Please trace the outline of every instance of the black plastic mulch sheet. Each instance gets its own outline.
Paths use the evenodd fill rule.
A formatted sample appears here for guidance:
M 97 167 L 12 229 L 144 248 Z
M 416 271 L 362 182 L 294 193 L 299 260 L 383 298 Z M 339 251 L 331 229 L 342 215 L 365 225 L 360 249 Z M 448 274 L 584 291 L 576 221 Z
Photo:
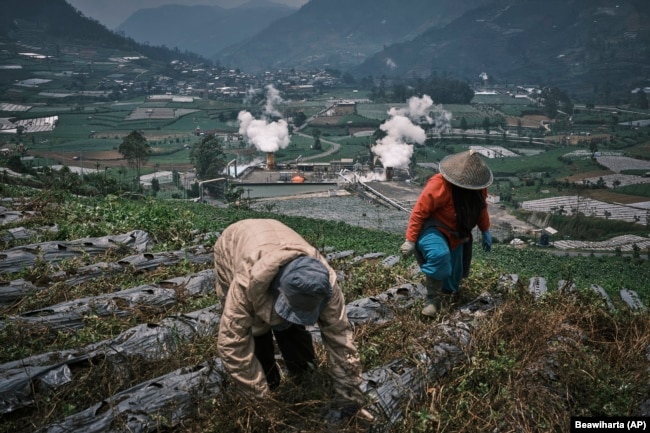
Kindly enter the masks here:
M 72 273 L 61 271 L 48 276 L 50 281 L 59 281 L 67 286 L 72 287 L 87 281 L 104 276 L 126 272 L 142 272 L 166 266 L 172 266 L 185 261 L 194 264 L 205 264 L 213 261 L 213 253 L 211 249 L 207 249 L 203 246 L 194 246 L 183 250 L 154 253 L 145 252 L 125 257 L 116 262 L 100 262 L 76 268 Z M 8 281 L 0 281 L 0 307 L 9 306 L 29 294 L 42 289 L 41 287 L 23 279 Z
M 0 225 L 3 225 L 13 223 L 27 219 L 35 215 L 35 212 L 31 211 L 17 211 L 11 210 L 3 206 L 0 206 Z
M 432 327 L 431 334 L 423 337 L 423 341 L 430 341 L 430 346 L 424 347 L 418 360 L 396 360 L 386 365 L 364 373 L 362 388 L 372 402 L 367 408 L 376 418 L 373 424 L 373 431 L 387 431 L 403 417 L 403 410 L 409 402 L 422 397 L 428 380 L 445 375 L 454 367 L 468 358 L 471 329 L 480 324 L 480 319 L 495 307 L 496 303 L 489 295 L 484 295 L 453 314 L 449 320 Z M 168 428 L 179 424 L 182 419 L 191 416 L 193 407 L 192 399 L 201 396 L 208 398 L 216 397 L 222 390 L 224 376 L 222 371 L 215 372 L 202 365 L 185 370 L 189 379 L 175 380 L 174 376 L 181 373 L 175 372 L 144 383 L 121 393 L 46 428 L 41 432 L 100 432 L 121 431 L 146 432 L 154 428 L 163 417 Z M 422 288 L 418 286 L 403 285 L 389 290 L 378 299 L 387 302 L 387 307 L 403 308 L 422 296 Z M 369 319 L 375 315 L 370 312 Z
M 32 404 L 34 392 L 47 392 L 72 381 L 71 367 L 82 368 L 100 362 L 108 362 L 115 366 L 114 371 L 118 371 L 121 365 L 128 365 L 130 360 L 137 359 L 153 362 L 166 359 L 183 345 L 197 337 L 217 333 L 220 320 L 220 305 L 215 305 L 198 311 L 168 317 L 155 324 L 140 324 L 121 333 L 117 337 L 92 344 L 82 348 L 45 353 L 10 362 L 0 365 L 0 414 L 9 413 Z
M 394 424 L 402 418 L 409 402 L 420 400 L 426 392 L 426 384 L 449 373 L 452 369 L 470 358 L 471 331 L 481 325 L 481 320 L 498 305 L 499 301 L 488 294 L 484 294 L 452 314 L 449 319 L 432 326 L 431 332 L 419 339 L 430 344 L 422 346 L 422 351 L 416 359 L 396 360 L 386 365 L 364 373 L 362 389 L 372 402 L 366 409 L 375 416 L 372 432 L 389 432 Z
M 161 425 L 161 418 L 165 427 L 175 427 L 182 419 L 192 416 L 194 398 L 210 398 L 218 396 L 223 390 L 223 373 L 220 369 L 201 365 L 178 371 L 144 383 L 111 397 L 42 430 L 48 432 L 150 431 Z M 479 324 L 479 319 L 494 307 L 494 302 L 488 295 L 452 315 L 449 320 L 437 326 L 432 326 L 431 335 L 424 336 L 423 341 L 429 341 L 431 345 L 424 345 L 419 359 L 397 360 L 363 374 L 363 389 L 372 403 L 366 408 L 377 417 L 372 428 L 377 431 L 387 431 L 403 417 L 403 410 L 411 400 L 420 398 L 425 391 L 424 384 L 433 377 L 438 377 L 447 373 L 456 365 L 466 359 L 471 328 Z M 354 301 L 347 306 L 350 321 L 354 324 L 374 322 L 379 323 L 394 320 L 394 309 L 409 308 L 424 296 L 424 288 L 420 285 L 405 284 L 388 290 L 380 295 Z M 35 362 L 44 370 L 32 370 L 39 373 L 38 381 L 54 385 L 68 381 L 63 363 L 57 366 Z M 150 345 L 145 338 L 142 343 L 133 341 L 132 353 L 146 352 Z M 23 390 L 26 381 L 33 390 L 33 379 L 23 377 Z M 316 327 L 312 332 L 318 342 L 320 335 Z M 175 376 L 183 374 L 185 379 L 178 381 Z M 76 359 L 88 358 L 90 354 L 83 354 Z M 370 259 L 383 257 L 374 254 Z M 217 359 L 213 365 L 221 365 Z M 30 395 L 22 395 L 26 400 Z
M 214 397 L 222 392 L 226 374 L 220 359 L 188 368 L 182 368 L 155 379 L 144 382 L 93 405 L 87 409 L 38 431 L 40 433 L 83 433 L 116 432 L 145 433 L 156 431 L 161 427 L 171 428 L 178 425 L 182 419 L 191 416 L 198 400 Z
M 37 291 L 39 288 L 29 281 L 22 279 L 16 279 L 9 281 L 0 281 L 0 307 L 7 306 L 24 297 L 28 294 Z
M 192 297 L 213 293 L 215 285 L 214 271 L 209 269 L 189 276 L 179 277 L 163 281 L 155 285 L 149 284 L 92 297 L 81 298 L 40 309 L 6 317 L 4 321 L 0 322 L 0 329 L 4 327 L 9 323 L 20 326 L 29 325 L 46 327 L 51 330 L 77 329 L 83 327 L 86 319 L 94 317 L 111 316 L 124 317 L 133 315 L 143 308 L 153 312 L 163 311 L 177 303 L 180 295 L 184 295 Z
M 397 307 L 402 308 L 408 308 L 418 299 L 424 297 L 425 289 L 420 285 L 408 283 L 390 289 L 376 296 L 362 298 L 351 302 L 346 306 L 348 318 L 352 324 L 371 323 L 384 323 L 393 320 L 394 316 L 393 309 Z
M 71 372 L 72 367 L 88 366 L 100 362 L 108 362 L 114 365 L 128 365 L 129 360 L 138 359 L 150 362 L 166 359 L 184 344 L 199 336 L 217 334 L 220 318 L 220 304 L 197 311 L 168 317 L 156 324 L 144 323 L 129 329 L 112 339 L 99 342 L 82 348 L 39 354 L 0 365 L 0 414 L 8 413 L 32 404 L 34 392 L 45 392 L 49 389 L 54 389 L 73 380 Z M 180 277 L 174 280 L 182 279 L 197 287 L 201 286 L 210 291 L 214 290 L 214 271 L 203 271 L 188 277 Z
M 0 273 L 14 273 L 36 264 L 38 260 L 53 263 L 86 255 L 93 255 L 104 254 L 111 249 L 124 248 L 138 252 L 144 252 L 150 249 L 152 245 L 152 241 L 148 233 L 141 230 L 135 230 L 125 234 L 91 238 L 86 238 L 70 241 L 50 241 L 11 248 L 0 252 Z

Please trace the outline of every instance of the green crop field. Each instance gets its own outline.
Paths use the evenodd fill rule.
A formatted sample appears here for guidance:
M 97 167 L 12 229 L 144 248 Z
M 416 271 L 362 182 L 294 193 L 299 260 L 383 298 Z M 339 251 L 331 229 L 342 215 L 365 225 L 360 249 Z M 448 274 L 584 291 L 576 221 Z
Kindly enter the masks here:
M 590 159 L 577 160 L 570 163 L 563 161 L 561 157 L 575 150 L 575 147 L 568 147 L 556 148 L 534 155 L 493 159 L 486 160 L 487 163 L 494 172 L 496 176 L 510 176 L 518 174 L 522 175 L 528 173 L 548 173 L 553 177 L 562 177 L 571 175 L 577 172 L 594 171 L 600 169 L 597 163 Z
M 388 111 L 393 107 L 398 108 L 402 108 L 406 106 L 406 104 L 384 104 L 369 103 L 365 104 L 357 104 L 357 113 L 362 116 L 369 119 L 376 119 L 381 121 L 385 120 L 389 118 Z

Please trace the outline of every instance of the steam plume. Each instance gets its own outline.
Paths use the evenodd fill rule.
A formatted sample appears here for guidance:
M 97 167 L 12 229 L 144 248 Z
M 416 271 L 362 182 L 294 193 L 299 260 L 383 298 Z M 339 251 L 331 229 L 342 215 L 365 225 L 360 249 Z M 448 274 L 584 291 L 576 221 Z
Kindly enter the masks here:
M 433 100 L 428 95 L 424 95 L 422 98 L 412 97 L 408 100 L 408 107 L 398 109 L 393 107 L 389 110 L 388 114 L 392 116 L 395 115 L 403 115 L 408 117 L 415 122 L 422 123 L 423 119 L 427 124 L 432 124 L 433 120 L 429 114 L 429 109 L 433 104 Z
M 253 103 L 257 91 L 251 86 L 247 90 L 244 97 L 243 102 L 243 103 L 247 105 Z
M 252 144 L 259 150 L 265 152 L 273 152 L 287 147 L 289 143 L 288 123 L 282 119 L 277 121 L 269 122 L 263 119 L 255 119 L 252 114 L 246 111 L 241 111 L 238 116 L 240 124 L 239 132 L 244 138 L 246 142 Z
M 413 97 L 408 100 L 408 107 L 399 109 L 391 108 L 387 113 L 392 117 L 379 127 L 386 132 L 386 136 L 378 141 L 372 150 L 380 159 L 384 167 L 403 168 L 408 167 L 413 151 L 412 143 L 422 144 L 426 139 L 426 133 L 421 127 L 413 123 L 412 120 L 419 121 L 423 119 L 428 123 L 434 122 L 428 115 L 428 108 L 434 103 L 429 96 L 426 95 L 421 98 Z
M 439 106 L 434 105 L 431 97 L 427 95 L 420 97 L 411 97 L 408 101 L 407 106 L 403 108 L 391 108 L 388 112 L 391 118 L 379 127 L 387 133 L 387 136 L 379 140 L 372 150 L 381 160 L 383 167 L 406 168 L 410 161 L 413 151 L 412 143 L 421 144 L 426 140 L 426 132 L 417 124 L 428 124 L 436 135 L 451 130 L 451 122 L 452 114 Z
M 276 106 L 284 102 L 280 95 L 280 92 L 271 85 L 266 86 L 267 92 L 265 108 L 265 114 L 270 117 L 282 117 L 281 113 L 277 110 Z
M 288 126 L 287 122 L 283 118 L 276 121 L 269 121 L 268 118 L 260 119 L 256 119 L 249 111 L 239 111 L 238 118 L 240 126 L 239 132 L 247 143 L 254 145 L 259 151 L 268 152 L 275 152 L 280 149 L 286 148 L 290 142 Z M 267 100 L 265 108 L 265 116 L 277 115 L 279 118 L 280 114 L 275 108 L 274 105 L 283 101 L 278 92 L 273 86 L 267 86 Z
M 431 107 L 433 111 L 430 111 L 430 115 L 433 115 L 433 121 L 432 132 L 439 136 L 442 133 L 451 131 L 451 127 L 452 113 L 448 111 L 443 109 L 441 105 Z

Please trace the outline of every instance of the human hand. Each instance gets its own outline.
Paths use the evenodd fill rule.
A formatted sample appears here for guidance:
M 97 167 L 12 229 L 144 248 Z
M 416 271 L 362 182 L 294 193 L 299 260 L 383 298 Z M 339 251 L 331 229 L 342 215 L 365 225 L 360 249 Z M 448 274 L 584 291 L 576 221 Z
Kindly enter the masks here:
M 415 243 L 407 240 L 401 245 L 400 250 L 401 254 L 405 257 L 407 257 L 413 254 L 415 249 Z
M 340 411 L 341 415 L 341 419 L 351 418 L 354 417 L 358 417 L 367 421 L 373 421 L 374 417 L 371 413 L 364 409 L 357 403 L 352 403 L 343 407 L 342 407 Z
M 482 233 L 482 246 L 484 251 L 486 252 L 490 252 L 492 247 L 492 238 L 491 234 L 489 230 L 486 230 L 486 231 Z

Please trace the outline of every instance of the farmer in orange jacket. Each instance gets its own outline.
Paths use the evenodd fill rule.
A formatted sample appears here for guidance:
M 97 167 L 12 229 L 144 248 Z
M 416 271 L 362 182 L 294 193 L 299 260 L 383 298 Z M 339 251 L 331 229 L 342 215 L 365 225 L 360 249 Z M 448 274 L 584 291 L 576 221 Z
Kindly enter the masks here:
M 472 237 L 472 229 L 477 225 L 482 233 L 482 246 L 485 251 L 491 251 L 492 241 L 490 230 L 490 220 L 486 204 L 487 188 L 493 181 L 492 171 L 474 150 L 446 156 L 439 165 L 439 173 L 430 178 L 420 195 L 410 215 L 406 233 L 406 242 L 399 248 L 404 257 L 415 253 L 420 267 L 426 278 L 425 285 L 427 293 L 425 306 L 422 311 L 423 315 L 434 317 L 440 308 L 441 294 L 453 294 L 458 291 L 461 279 L 468 276 L 471 261 Z

